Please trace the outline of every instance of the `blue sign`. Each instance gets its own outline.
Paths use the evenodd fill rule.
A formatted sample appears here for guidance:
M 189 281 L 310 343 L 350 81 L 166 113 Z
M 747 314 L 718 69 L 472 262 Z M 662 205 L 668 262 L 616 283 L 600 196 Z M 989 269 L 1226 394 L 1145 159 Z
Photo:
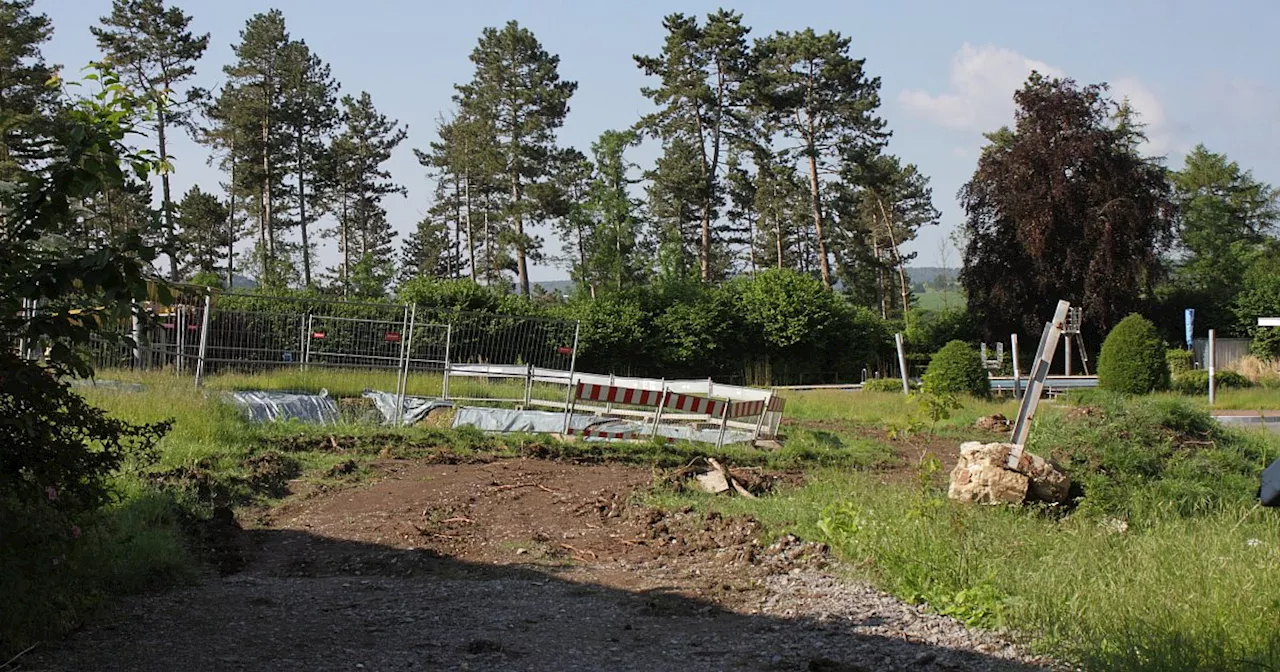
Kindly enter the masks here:
M 1195 310 L 1192 308 L 1185 309 L 1185 330 L 1187 349 L 1193 349 L 1193 327 Z

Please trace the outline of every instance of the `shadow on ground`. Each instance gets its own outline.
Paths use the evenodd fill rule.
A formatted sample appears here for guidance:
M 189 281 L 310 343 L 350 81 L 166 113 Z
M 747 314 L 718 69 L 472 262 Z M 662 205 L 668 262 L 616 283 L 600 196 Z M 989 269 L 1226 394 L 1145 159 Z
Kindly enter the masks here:
M 745 614 L 663 589 L 628 591 L 569 580 L 565 569 L 552 566 L 491 565 L 466 562 L 427 551 L 329 539 L 299 531 L 259 530 L 232 533 L 242 562 L 225 562 L 223 573 L 195 586 L 124 600 L 98 623 L 21 661 L 23 670 L 183 671 L 270 670 L 824 670 L 1026 670 L 1039 669 L 983 654 L 856 632 L 883 616 L 874 612 L 821 619 Z

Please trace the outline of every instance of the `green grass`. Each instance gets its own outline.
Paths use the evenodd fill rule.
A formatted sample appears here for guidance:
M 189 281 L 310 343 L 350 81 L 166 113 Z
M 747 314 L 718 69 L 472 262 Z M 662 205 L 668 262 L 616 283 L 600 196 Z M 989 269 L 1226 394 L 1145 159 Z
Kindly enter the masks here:
M 866 391 L 815 390 L 786 393 L 785 417 L 805 421 L 843 420 L 862 425 L 884 427 L 903 424 L 927 415 L 923 409 L 900 393 Z M 940 421 L 939 426 L 952 428 L 972 425 L 978 417 L 999 413 L 1011 418 L 1017 414 L 1017 402 L 1009 400 L 986 400 L 963 398 L 963 408 L 953 412 L 950 418 Z
M 936 488 L 926 491 L 881 484 L 865 475 L 830 470 L 812 475 L 807 486 L 759 500 L 717 498 L 694 494 L 660 494 L 652 501 L 664 506 L 715 509 L 727 514 L 752 514 L 774 533 L 791 532 L 826 543 L 862 575 L 909 601 L 922 602 L 975 625 L 1004 626 L 1022 632 L 1035 648 L 1095 670 L 1276 669 L 1280 664 L 1280 518 L 1270 511 L 1235 505 L 1205 517 L 1167 519 L 1148 527 L 1117 533 L 1090 516 L 1059 517 L 1032 510 L 968 506 L 946 502 Z
M 952 290 L 945 290 L 941 291 L 931 288 L 926 291 L 915 295 L 917 300 L 916 307 L 934 311 L 946 309 L 963 309 L 966 305 L 966 300 L 963 292 Z

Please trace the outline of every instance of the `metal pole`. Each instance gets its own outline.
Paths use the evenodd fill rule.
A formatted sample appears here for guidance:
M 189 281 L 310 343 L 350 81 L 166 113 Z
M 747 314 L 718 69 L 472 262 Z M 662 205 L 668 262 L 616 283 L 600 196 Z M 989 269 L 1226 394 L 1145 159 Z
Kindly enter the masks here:
M 1014 399 L 1021 399 L 1020 381 L 1019 344 L 1019 339 L 1018 334 L 1011 334 L 1012 360 L 1013 382 L 1013 393 Z
M 201 387 L 205 368 L 210 320 L 210 316 L 212 309 L 212 293 L 206 293 L 204 310 L 202 318 L 202 322 L 197 361 L 195 383 L 197 387 Z
M 760 433 L 769 410 L 775 392 L 774 390 L 770 390 L 766 399 L 764 407 L 759 417 L 754 430 L 753 438 L 757 440 L 760 438 Z
M 900 370 L 902 384 L 903 394 L 908 395 L 910 391 L 909 386 L 903 335 L 900 333 L 895 333 L 895 342 Z
M 574 339 L 571 354 L 571 360 L 569 373 L 568 388 L 566 395 L 566 410 L 563 433 L 567 435 L 570 427 L 571 414 L 573 409 L 571 404 L 576 400 L 574 379 L 576 364 L 576 357 L 579 344 L 580 328 L 580 322 L 576 322 Z
M 442 390 L 442 398 L 447 401 L 449 397 L 450 369 L 451 365 L 450 358 L 453 327 L 453 322 L 451 321 L 447 324 L 446 337 L 446 342 L 444 358 L 444 368 Z
M 526 382 L 524 396 L 524 406 L 527 410 L 531 405 L 532 388 L 534 373 L 534 368 L 532 363 L 527 364 Z
M 659 397 L 657 409 L 655 413 L 651 430 L 651 435 L 656 435 L 658 426 L 662 416 L 663 408 L 665 405 L 668 394 L 664 376 L 661 380 L 660 387 L 661 392 Z
M 1216 334 L 1214 329 L 1210 329 L 1208 333 L 1208 351 L 1207 355 L 1208 363 L 1208 388 L 1209 402 L 1210 406 L 1214 405 L 1216 398 Z
M 305 371 L 309 358 L 309 347 L 311 332 L 311 327 L 312 317 L 309 311 L 306 316 L 308 318 L 300 323 L 300 334 L 298 362 L 301 368 Z
M 1030 424 L 1034 417 L 1043 389 L 1044 382 L 1057 349 L 1070 305 L 1068 301 L 1059 301 L 1051 322 L 1046 323 L 1029 378 L 1028 383 L 1011 436 L 1013 447 L 1010 451 L 1006 463 L 1012 467 L 1020 461 L 1029 430 Z
M 1065 375 L 1069 377 L 1072 375 L 1072 358 L 1073 354 L 1072 349 L 1072 340 L 1070 334 L 1064 341 L 1065 367 Z

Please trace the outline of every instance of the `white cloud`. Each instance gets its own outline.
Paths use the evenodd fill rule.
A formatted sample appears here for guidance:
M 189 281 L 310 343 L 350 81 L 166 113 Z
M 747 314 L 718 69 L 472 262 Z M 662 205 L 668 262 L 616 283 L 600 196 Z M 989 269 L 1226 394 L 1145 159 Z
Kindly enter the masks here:
M 966 42 L 952 59 L 948 91 L 936 94 L 921 90 L 907 90 L 900 93 L 899 100 L 910 113 L 946 127 L 958 130 L 986 132 L 1011 123 L 1014 109 L 1013 94 L 1024 82 L 1032 70 L 1048 75 L 1062 76 L 1064 72 L 1053 66 L 1024 56 L 1012 50 L 992 45 L 974 46 Z
M 1012 123 L 1014 111 L 1013 95 L 1024 83 L 1033 70 L 1049 76 L 1062 77 L 1067 75 L 1061 68 L 1030 58 L 1010 49 L 988 44 L 980 46 L 965 43 L 952 58 L 947 90 L 936 94 L 921 90 L 903 90 L 898 99 L 908 112 L 943 127 L 968 132 L 987 132 Z M 1178 127 L 1171 122 L 1158 95 L 1136 77 L 1124 76 L 1111 82 L 1111 96 L 1118 101 L 1127 97 L 1145 127 L 1147 141 L 1142 148 L 1146 153 L 1160 155 L 1184 149 Z M 960 158 L 953 148 L 952 155 Z

